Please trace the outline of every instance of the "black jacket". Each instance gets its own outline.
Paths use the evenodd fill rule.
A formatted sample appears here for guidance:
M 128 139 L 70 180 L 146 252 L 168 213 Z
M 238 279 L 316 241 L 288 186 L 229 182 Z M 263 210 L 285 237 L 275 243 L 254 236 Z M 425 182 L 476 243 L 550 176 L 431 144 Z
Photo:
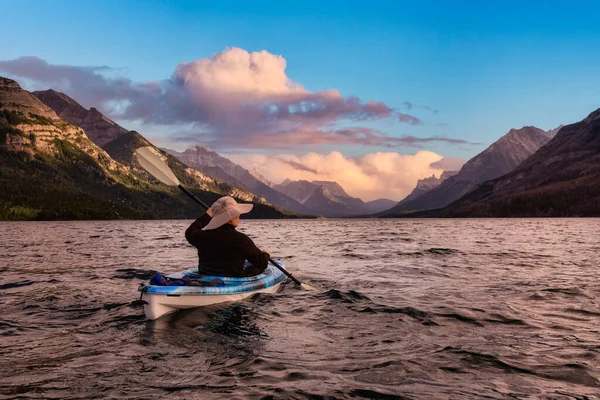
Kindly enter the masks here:
M 198 269 L 199 273 L 207 275 L 237 277 L 253 276 L 262 273 L 268 265 L 268 253 L 261 251 L 247 235 L 237 231 L 233 225 L 227 223 L 220 227 L 212 230 L 201 230 L 210 222 L 211 218 L 206 212 L 200 217 L 186 230 L 185 235 L 187 241 L 198 249 L 199 264 Z M 252 265 L 244 269 L 245 260 L 249 261 Z

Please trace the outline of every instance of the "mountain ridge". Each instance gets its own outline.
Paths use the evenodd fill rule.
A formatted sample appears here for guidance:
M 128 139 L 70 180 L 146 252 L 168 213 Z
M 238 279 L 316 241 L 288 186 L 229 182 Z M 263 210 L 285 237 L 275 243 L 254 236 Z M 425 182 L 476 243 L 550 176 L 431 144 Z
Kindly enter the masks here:
M 433 189 L 438 186 L 444 181 L 450 177 L 455 175 L 460 171 L 444 171 L 438 179 L 435 174 L 430 177 L 423 178 L 418 180 L 416 185 L 412 192 L 399 202 L 396 204 L 399 206 L 412 200 Z
M 527 126 L 520 129 L 512 129 L 507 133 L 483 151 L 466 162 L 457 174 L 447 179 L 436 187 L 409 201 L 403 201 L 380 215 L 392 216 L 411 211 L 441 208 L 455 201 L 471 190 L 478 184 L 503 175 L 514 169 L 523 161 L 552 138 L 552 131 L 544 131 L 535 127 Z
M 562 127 L 555 137 L 522 163 L 514 170 L 498 178 L 484 183 L 470 193 L 440 212 L 447 216 L 460 217 L 475 217 L 479 216 L 502 217 L 527 217 L 600 216 L 600 109 L 596 109 L 581 121 Z
M 365 216 L 376 213 L 389 207 L 394 201 L 387 199 L 379 199 L 368 202 L 350 196 L 337 182 L 329 181 L 312 181 L 302 180 L 294 181 L 290 179 L 286 179 L 281 183 L 273 187 L 300 202 L 314 213 L 329 217 L 348 217 Z
M 129 131 L 122 127 L 104 115 L 93 106 L 88 111 L 76 101 L 69 96 L 61 92 L 51 89 L 43 91 L 36 91 L 31 93 L 49 107 L 55 111 L 58 116 L 74 125 L 81 127 L 92 141 L 101 147 L 121 135 L 125 134 Z

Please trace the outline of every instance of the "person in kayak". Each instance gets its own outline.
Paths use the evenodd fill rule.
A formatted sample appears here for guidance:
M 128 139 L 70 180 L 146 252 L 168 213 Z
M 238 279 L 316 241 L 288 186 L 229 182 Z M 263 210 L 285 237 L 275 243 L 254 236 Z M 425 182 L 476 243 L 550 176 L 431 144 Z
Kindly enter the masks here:
M 199 260 L 198 270 L 200 274 L 217 276 L 238 277 L 244 277 L 257 275 L 263 272 L 267 267 L 270 254 L 265 250 L 260 250 L 248 236 L 236 230 L 241 214 L 247 213 L 253 208 L 253 204 L 239 204 L 230 196 L 220 197 L 202 216 L 195 220 L 185 232 L 185 236 L 188 242 L 197 248 Z M 250 261 L 250 265 L 244 267 L 246 260 Z

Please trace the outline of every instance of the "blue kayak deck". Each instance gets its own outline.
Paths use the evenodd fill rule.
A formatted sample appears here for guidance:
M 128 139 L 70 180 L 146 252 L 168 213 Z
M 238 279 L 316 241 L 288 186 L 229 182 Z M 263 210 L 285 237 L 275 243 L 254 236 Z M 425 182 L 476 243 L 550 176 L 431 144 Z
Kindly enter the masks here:
M 180 274 L 166 275 L 170 277 L 180 278 L 184 276 L 198 281 L 209 282 L 219 278 L 225 284 L 222 286 L 166 286 L 150 285 L 145 287 L 146 293 L 150 294 L 171 295 L 204 295 L 227 294 L 232 294 L 249 292 L 267 288 L 278 284 L 285 280 L 286 275 L 276 267 L 269 265 L 265 271 L 259 275 L 248 277 L 228 277 L 201 275 L 193 270 L 188 270 Z M 278 264 L 284 267 L 283 262 L 278 260 Z

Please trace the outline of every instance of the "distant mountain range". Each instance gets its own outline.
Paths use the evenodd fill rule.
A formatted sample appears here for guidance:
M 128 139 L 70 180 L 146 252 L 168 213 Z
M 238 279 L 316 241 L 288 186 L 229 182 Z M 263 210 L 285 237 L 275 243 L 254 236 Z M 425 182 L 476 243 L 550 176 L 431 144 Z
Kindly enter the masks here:
M 15 81 L 0 76 L 0 219 L 38 219 L 193 218 L 201 213 L 197 206 L 176 189 L 160 184 L 143 170 L 134 159 L 133 153 L 139 146 L 152 146 L 140 133 L 124 129 L 94 109 L 87 110 L 66 95 L 53 91 L 31 93 L 22 89 Z M 282 217 L 290 215 L 271 205 L 263 198 L 254 195 L 246 190 L 209 177 L 185 165 L 173 157 L 155 148 L 156 153 L 164 159 L 182 183 L 189 187 L 200 198 L 209 203 L 223 195 L 231 195 L 243 201 L 257 203 L 251 217 Z M 101 143 L 101 147 L 87 136 L 86 129 Z
M 389 210 L 383 212 L 380 216 L 391 217 L 404 213 L 417 210 L 437 209 L 445 206 L 457 200 L 471 190 L 478 184 L 501 176 L 513 170 L 522 162 L 534 153 L 554 136 L 557 130 L 544 131 L 535 127 L 528 126 L 520 129 L 512 129 L 488 148 L 465 163 L 459 172 L 445 180 L 436 187 L 410 199 L 405 199 Z
M 274 188 L 296 200 L 314 213 L 321 215 L 333 217 L 342 217 L 373 214 L 386 209 L 397 202 L 387 199 L 380 199 L 364 203 L 361 199 L 350 197 L 338 183 L 329 181 L 314 181 L 310 182 L 305 180 L 295 181 L 287 179 L 278 185 L 274 185 Z
M 183 152 L 179 152 L 168 149 L 163 149 L 168 153 L 175 157 L 185 164 L 207 175 L 239 187 L 241 187 L 259 196 L 263 197 L 269 202 L 289 211 L 306 214 L 310 214 L 310 211 L 300 203 L 271 187 L 267 184 L 260 180 L 252 173 L 215 152 L 203 146 L 193 146 Z M 266 181 L 264 177 L 261 178 Z
M 387 209 L 396 203 L 394 200 L 382 199 L 366 202 L 348 195 L 338 183 L 325 181 L 292 181 L 287 179 L 281 184 L 273 184 L 256 172 L 251 172 L 223 157 L 217 153 L 203 146 L 193 146 L 182 152 L 164 149 L 168 153 L 176 157 L 182 162 L 208 175 L 237 186 L 245 188 L 251 192 L 263 197 L 268 201 L 284 209 L 304 214 L 319 215 L 331 217 L 353 216 L 371 214 Z

